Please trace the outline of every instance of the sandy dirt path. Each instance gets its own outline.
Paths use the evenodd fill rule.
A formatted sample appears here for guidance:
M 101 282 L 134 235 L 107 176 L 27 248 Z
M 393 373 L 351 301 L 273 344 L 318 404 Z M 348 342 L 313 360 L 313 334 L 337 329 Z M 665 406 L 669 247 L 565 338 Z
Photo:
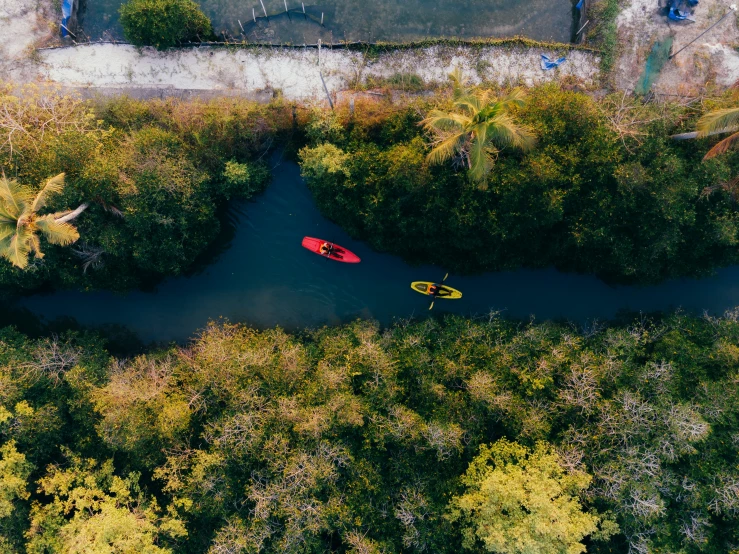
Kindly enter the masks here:
M 441 83 L 452 68 L 460 65 L 472 81 L 532 85 L 552 80 L 577 82 L 588 88 L 598 88 L 600 63 L 596 54 L 579 51 L 567 52 L 568 60 L 558 69 L 546 73 L 538 66 L 541 53 L 552 56 L 560 53 L 540 49 L 491 47 L 436 47 L 420 50 L 398 50 L 370 59 L 359 52 L 322 49 L 320 57 L 315 49 L 279 49 L 197 48 L 159 52 L 149 48 L 138 49 L 125 45 L 97 44 L 45 50 L 35 48 L 56 39 L 59 10 L 50 0 L 0 0 L 0 80 L 18 82 L 51 81 L 69 88 L 94 89 L 109 93 L 147 91 L 162 94 L 233 94 L 263 98 L 281 92 L 287 99 L 324 101 L 326 97 L 321 75 L 330 94 L 365 83 L 368 78 L 389 78 L 397 74 L 415 74 L 428 84 Z M 695 10 L 696 24 L 670 22 L 664 14 L 663 5 L 666 0 L 625 0 L 618 21 L 621 52 L 614 76 L 615 87 L 628 92 L 634 89 L 654 42 L 672 36 L 674 53 L 729 11 L 729 3 L 716 0 L 701 0 Z M 691 47 L 665 65 L 653 88 L 657 93 L 682 96 L 695 96 L 730 86 L 739 80 L 739 28 L 733 12 Z
M 358 52 L 336 49 L 296 49 L 252 48 L 246 49 L 206 47 L 158 52 L 152 48 L 137 49 L 131 46 L 107 44 L 45 50 L 39 53 L 38 74 L 55 82 L 70 86 L 102 88 L 156 88 L 182 90 L 219 90 L 253 95 L 262 92 L 280 93 L 290 100 L 326 99 L 321 74 L 331 95 L 341 90 L 364 83 L 368 77 L 387 78 L 397 74 L 415 74 L 428 84 L 445 81 L 449 72 L 459 65 L 472 80 L 528 85 L 565 78 L 590 86 L 598 81 L 598 57 L 588 52 L 574 51 L 567 53 L 568 60 L 557 69 L 543 72 L 539 62 L 541 52 L 555 56 L 551 50 L 509 48 L 433 47 L 426 49 L 395 51 L 371 59 Z
M 56 31 L 55 25 L 60 8 L 55 8 L 51 0 L 0 0 L 0 80 L 8 81 L 23 82 L 36 79 L 38 75 L 37 67 L 33 62 L 33 53 L 36 46 L 41 46 L 50 42 L 54 38 Z
M 427 49 L 399 50 L 370 58 L 359 52 L 327 49 L 298 49 L 201 47 L 159 52 L 151 48 L 140 49 L 120 44 L 97 44 L 37 50 L 38 46 L 58 39 L 59 8 L 49 0 L 0 0 L 0 81 L 20 83 L 50 81 L 69 89 L 87 89 L 112 94 L 124 92 L 137 95 L 228 94 L 264 98 L 278 93 L 291 100 L 326 101 L 324 83 L 332 96 L 350 87 L 363 85 L 368 78 L 383 79 L 399 74 L 415 74 L 427 84 L 443 82 L 454 67 L 462 67 L 471 81 L 478 83 L 484 81 L 528 86 L 561 78 L 591 88 L 598 83 L 599 61 L 595 54 L 579 51 L 566 52 L 568 59 L 558 70 L 542 71 L 539 61 L 541 54 L 557 57 L 563 52 L 524 48 L 487 47 L 432 47 Z

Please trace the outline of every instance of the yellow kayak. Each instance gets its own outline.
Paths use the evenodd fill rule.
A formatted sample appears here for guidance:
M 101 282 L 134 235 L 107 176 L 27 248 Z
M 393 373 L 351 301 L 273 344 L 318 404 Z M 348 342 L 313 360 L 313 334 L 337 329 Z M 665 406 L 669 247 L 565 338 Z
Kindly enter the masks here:
M 443 299 L 458 299 L 462 298 L 462 292 L 446 285 L 441 285 L 439 294 L 434 298 Z M 435 283 L 432 282 L 422 281 L 411 282 L 411 288 L 419 293 L 431 296 L 428 292 L 429 287 Z

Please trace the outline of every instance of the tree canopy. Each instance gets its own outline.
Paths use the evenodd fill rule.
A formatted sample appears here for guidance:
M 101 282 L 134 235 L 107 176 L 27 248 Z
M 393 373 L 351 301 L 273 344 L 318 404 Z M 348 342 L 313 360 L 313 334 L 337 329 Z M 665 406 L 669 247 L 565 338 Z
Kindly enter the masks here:
M 467 87 L 461 70 L 457 69 L 450 76 L 453 86 L 454 96 L 453 103 L 455 111 L 446 112 L 437 109 L 431 110 L 420 124 L 437 135 L 437 139 L 427 157 L 428 161 L 433 164 L 442 163 L 458 155 L 464 159 L 472 181 L 485 185 L 487 175 L 491 171 L 500 148 L 509 146 L 523 150 L 530 150 L 534 144 L 534 134 L 526 124 L 517 123 L 511 113 L 511 108 L 525 106 L 525 92 L 521 89 L 514 89 L 501 99 L 496 99 L 489 90 L 472 90 Z
M 118 98 L 95 105 L 51 88 L 27 86 L 18 97 L 0 86 L 0 167 L 8 179 L 0 179 L 0 189 L 4 191 L 0 206 L 0 252 L 23 264 L 31 252 L 43 251 L 44 259 L 24 271 L 6 262 L 0 263 L 0 289 L 33 290 L 41 287 L 122 290 L 153 284 L 164 276 L 181 274 L 219 253 L 212 245 L 224 229 L 225 207 L 229 199 L 249 197 L 264 188 L 270 178 L 263 157 L 280 124 L 280 110 L 242 100 L 224 99 L 212 102 L 146 101 Z M 12 208 L 4 208 L 7 201 L 18 196 L 28 210 L 24 216 L 14 199 Z M 61 175 L 47 182 L 48 176 L 64 173 L 64 188 Z M 47 183 L 45 188 L 30 188 L 34 183 Z M 76 241 L 62 248 L 56 243 Z M 84 207 L 83 215 L 69 221 Z M 11 242 L 21 248 L 10 251 Z M 65 209 L 80 207 L 69 214 Z
M 213 35 L 211 22 L 196 3 L 192 0 L 129 0 L 120 6 L 120 18 L 123 28 L 124 36 L 136 46 L 155 46 L 158 50 L 162 50 L 179 45 L 184 42 L 200 42 L 211 39 Z
M 739 322 L 733 313 L 719 319 L 678 314 L 580 330 L 570 325 L 523 323 L 492 317 L 476 320 L 461 317 L 401 323 L 385 330 L 368 321 L 292 334 L 276 329 L 260 331 L 237 325 L 212 325 L 191 343 L 117 358 L 107 353 L 99 335 L 75 333 L 31 339 L 9 329 L 0 331 L 0 539 L 6 552 L 299 553 L 459 552 L 464 544 L 473 551 L 512 552 L 587 552 L 662 551 L 690 554 L 727 552 L 739 541 L 736 430 L 739 423 Z
M 339 110 L 333 117 L 345 132 L 321 131 L 321 125 L 311 125 L 310 142 L 300 153 L 302 172 L 322 212 L 353 235 L 380 250 L 398 254 L 413 263 L 436 264 L 457 272 L 493 271 L 554 266 L 561 270 L 593 274 L 614 283 L 656 283 L 672 277 L 709 275 L 716 267 L 738 263 L 739 217 L 735 193 L 721 185 L 739 176 L 739 152 L 730 152 L 718 158 L 702 161 L 704 151 L 691 142 L 670 140 L 669 135 L 693 115 L 688 109 L 669 104 L 640 104 L 616 95 L 600 100 L 553 85 L 530 88 L 526 105 L 515 109 L 516 123 L 532 128 L 537 137 L 537 147 L 527 152 L 507 148 L 498 153 L 494 171 L 489 172 L 480 187 L 462 166 L 429 164 L 428 157 L 432 147 L 419 124 L 433 110 L 452 114 L 455 100 L 419 99 L 408 105 L 357 105 L 354 115 Z
M 554 554 L 577 554 L 586 551 L 581 539 L 596 532 L 600 517 L 583 511 L 579 496 L 590 486 L 591 476 L 580 470 L 567 470 L 550 445 L 538 441 L 533 451 L 513 442 L 501 439 L 490 446 L 482 445 L 479 455 L 474 458 L 462 479 L 466 492 L 452 500 L 452 519 L 467 521 L 469 526 L 463 530 L 463 546 L 474 551 L 481 542 L 487 551 L 503 554 L 549 553 Z

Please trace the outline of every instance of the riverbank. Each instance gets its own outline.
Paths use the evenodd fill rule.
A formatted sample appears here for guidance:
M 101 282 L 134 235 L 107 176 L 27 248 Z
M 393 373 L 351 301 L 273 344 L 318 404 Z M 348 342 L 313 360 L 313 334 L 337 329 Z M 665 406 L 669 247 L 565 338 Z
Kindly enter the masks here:
M 146 342 L 185 342 L 210 321 L 221 317 L 264 329 L 276 326 L 293 331 L 350 322 L 358 318 L 372 318 L 383 325 L 428 314 L 484 315 L 495 312 L 524 321 L 535 315 L 537 321 L 566 320 L 585 325 L 618 317 L 625 312 L 667 312 L 679 306 L 691 313 L 719 315 L 739 304 L 739 267 L 724 268 L 703 279 L 677 279 L 653 286 L 610 286 L 594 276 L 563 272 L 552 269 L 501 271 L 469 276 L 451 273 L 447 282 L 465 293 L 461 300 L 437 302 L 431 313 L 428 299 L 410 290 L 410 281 L 442 278 L 448 267 L 408 264 L 398 256 L 374 251 L 367 243 L 352 237 L 341 227 L 320 213 L 295 164 L 275 156 L 268 163 L 274 168 L 272 184 L 251 202 L 233 206 L 231 221 L 233 232 L 227 247 L 208 268 L 194 276 L 170 278 L 158 285 L 155 291 L 133 291 L 123 295 L 105 291 L 89 292 L 62 290 L 50 294 L 30 296 L 19 301 L 17 306 L 46 321 L 74 321 L 89 328 L 126 328 Z M 332 263 L 301 248 L 301 238 L 306 235 L 327 238 L 355 252 L 363 261 L 358 265 Z

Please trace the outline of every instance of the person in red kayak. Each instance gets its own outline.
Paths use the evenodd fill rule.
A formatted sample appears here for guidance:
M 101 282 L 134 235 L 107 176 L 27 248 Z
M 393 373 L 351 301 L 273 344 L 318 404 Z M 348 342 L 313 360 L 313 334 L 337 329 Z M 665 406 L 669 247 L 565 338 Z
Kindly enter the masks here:
M 331 254 L 333 250 L 333 244 L 327 242 L 323 242 L 320 247 L 320 253 L 325 256 L 330 257 Z

